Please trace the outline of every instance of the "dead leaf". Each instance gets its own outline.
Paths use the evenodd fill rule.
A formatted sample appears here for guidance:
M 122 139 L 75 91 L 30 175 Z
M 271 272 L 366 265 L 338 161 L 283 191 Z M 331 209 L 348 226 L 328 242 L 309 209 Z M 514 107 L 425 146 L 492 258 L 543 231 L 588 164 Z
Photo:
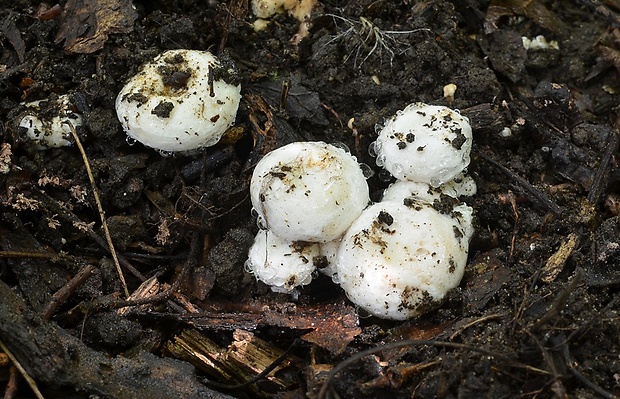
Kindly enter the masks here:
M 63 42 L 65 51 L 69 53 L 77 53 L 86 54 L 102 49 L 110 33 L 127 33 L 132 31 L 134 22 L 137 18 L 137 14 L 130 0 L 69 0 L 65 5 L 61 15 L 60 28 L 55 39 L 56 44 Z
M 312 331 L 303 335 L 302 338 L 307 341 L 313 343 L 326 349 L 335 354 L 340 354 L 355 337 L 361 333 L 358 316 L 354 308 L 341 302 L 340 304 L 327 304 L 308 307 L 298 307 L 292 318 L 290 314 L 285 314 L 274 312 L 268 312 L 264 314 L 263 324 L 273 325 L 297 329 L 312 329 Z
M 323 126 L 329 124 L 322 106 L 320 98 L 318 93 L 309 89 L 302 85 L 298 77 L 293 76 L 289 78 L 268 79 L 254 85 L 253 87 L 269 102 L 272 107 L 284 107 L 288 115 L 294 118 L 306 120 L 316 125 Z
M 16 53 L 20 63 L 24 63 L 25 51 L 25 43 L 22 38 L 20 32 L 15 23 L 15 16 L 17 15 L 11 12 L 5 18 L 2 22 L 0 29 L 1 29 L 0 33 L 10 42 Z
M 326 349 L 335 354 L 340 354 L 355 337 L 361 333 L 358 315 L 353 307 L 344 303 L 330 304 L 323 304 L 312 306 L 299 306 L 289 303 L 282 303 L 275 305 L 254 305 L 246 307 L 245 311 L 232 313 L 208 312 L 187 316 L 179 316 L 178 320 L 186 322 L 199 329 L 235 329 L 254 330 L 260 325 L 283 327 L 298 330 L 311 330 L 300 337 L 303 339 Z
M 511 272 L 498 257 L 498 255 L 492 251 L 477 256 L 470 268 L 466 281 L 465 289 L 463 293 L 463 297 L 466 307 L 471 310 L 481 309 L 511 277 Z

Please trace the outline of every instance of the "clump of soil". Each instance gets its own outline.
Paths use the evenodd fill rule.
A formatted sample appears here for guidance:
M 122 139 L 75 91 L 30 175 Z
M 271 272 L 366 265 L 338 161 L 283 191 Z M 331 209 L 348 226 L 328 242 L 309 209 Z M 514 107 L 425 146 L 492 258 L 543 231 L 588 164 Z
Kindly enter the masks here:
M 298 20 L 285 14 L 275 15 L 265 30 L 255 31 L 248 1 L 138 1 L 62 2 L 54 7 L 19 0 L 0 10 L 0 112 L 2 116 L 0 161 L 0 355 L 11 353 L 45 396 L 162 397 L 317 397 L 322 386 L 331 397 L 554 397 L 612 397 L 620 395 L 619 299 L 620 269 L 618 119 L 620 7 L 614 2 L 534 0 L 523 3 L 508 0 L 320 2 L 313 10 L 307 36 L 297 44 Z M 476 210 L 477 227 L 464 280 L 439 309 L 407 322 L 387 322 L 360 314 L 329 279 L 320 277 L 294 297 L 274 293 L 243 271 L 247 252 L 257 228 L 247 190 L 253 166 L 266 152 L 294 141 L 313 140 L 345 143 L 356 157 L 376 172 L 368 181 L 374 201 L 391 182 L 367 152 L 376 135 L 376 126 L 410 103 L 418 101 L 454 107 L 470 118 L 475 136 L 469 173 L 479 186 L 477 195 L 465 200 Z M 126 139 L 114 112 L 114 99 L 125 81 L 144 63 L 166 49 L 207 49 L 234 60 L 240 72 L 243 98 L 234 128 L 215 146 L 194 153 L 167 157 Z M 86 125 L 79 130 L 110 235 L 105 230 L 86 166 L 77 146 L 37 151 L 17 127 L 24 103 L 49 98 L 68 93 Z M 7 397 L 30 395 L 30 388 L 13 368 L 0 366 Z M 206 381 L 235 385 L 256 376 L 278 357 L 286 360 L 267 378 L 233 390 Z M 545 37 L 549 48 L 524 48 L 523 38 Z M 252 363 L 248 348 L 261 348 L 267 364 Z M 444 97 L 443 87 L 456 84 L 454 97 Z

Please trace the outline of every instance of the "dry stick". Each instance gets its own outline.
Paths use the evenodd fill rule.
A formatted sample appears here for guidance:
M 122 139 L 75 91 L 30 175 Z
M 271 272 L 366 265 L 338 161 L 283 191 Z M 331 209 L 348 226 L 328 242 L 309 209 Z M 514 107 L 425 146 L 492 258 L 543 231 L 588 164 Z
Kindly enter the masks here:
M 581 271 L 582 270 L 578 269 L 574 276 L 572 280 L 556 297 L 553 303 L 547 312 L 531 327 L 531 331 L 536 331 L 542 326 L 552 319 L 552 318 L 560 313 L 564 308 L 570 295 L 576 289 L 578 285 L 581 281 L 583 276 Z
M 510 178 L 514 180 L 533 197 L 540 203 L 552 212 L 559 217 L 562 213 L 563 209 L 550 199 L 543 193 L 537 189 L 525 179 L 510 170 L 492 158 L 488 155 L 481 151 L 475 151 L 479 156 L 499 169 Z
M 566 364 L 573 375 L 580 381 L 598 394 L 605 398 L 612 399 L 619 398 L 612 393 L 607 391 L 593 382 L 580 373 L 575 367 L 575 363 L 570 355 L 568 344 L 565 342 L 563 345 L 563 356 Z
M 49 320 L 54 313 L 78 287 L 82 285 L 87 279 L 93 275 L 96 269 L 93 265 L 86 265 L 80 269 L 76 275 L 52 296 L 50 300 L 45 306 L 41 313 L 41 317 L 46 320 Z
M 573 331 L 566 339 L 565 342 L 568 343 L 573 340 L 576 336 L 581 334 L 582 337 L 585 333 L 593 327 L 597 321 L 601 319 L 602 315 L 614 307 L 619 300 L 620 302 L 620 292 L 614 296 L 614 297 L 607 305 L 599 310 L 588 320 L 582 323 L 582 326 Z
M 553 381 L 551 390 L 555 393 L 558 398 L 566 398 L 566 391 L 562 383 L 560 375 L 558 372 L 553 359 L 549 352 L 542 344 L 534 335 L 530 330 L 524 329 L 524 331 L 534 342 L 540 351 L 542 355 L 544 360 L 548 367 L 553 377 Z
M 102 224 L 109 250 L 113 258 L 117 273 L 124 291 L 125 297 L 129 297 L 129 293 L 125 279 L 110 234 L 102 205 L 98 194 L 98 190 L 91 170 L 89 161 L 73 125 L 68 123 L 72 134 L 82 156 L 83 160 L 91 186 Z
M 168 289 L 150 297 L 138 299 L 126 299 L 113 301 L 97 302 L 92 303 L 89 309 L 91 311 L 98 311 L 104 308 L 109 309 L 120 308 L 144 305 L 154 303 L 165 300 L 167 300 L 179 289 L 180 285 L 189 273 L 193 266 L 195 266 L 199 250 L 198 241 L 199 243 L 199 233 L 195 232 L 191 243 L 190 252 L 186 261 L 176 279 L 170 286 Z
M 30 387 L 35 395 L 39 399 L 44 399 L 43 395 L 42 395 L 37 386 L 35 381 L 31 378 L 23 367 L 4 343 L 0 339 L 0 348 L 11 360 L 13 364 L 19 371 Z
M 35 252 L 13 251 L 0 251 L 0 258 L 36 258 L 53 259 L 59 256 L 56 252 Z

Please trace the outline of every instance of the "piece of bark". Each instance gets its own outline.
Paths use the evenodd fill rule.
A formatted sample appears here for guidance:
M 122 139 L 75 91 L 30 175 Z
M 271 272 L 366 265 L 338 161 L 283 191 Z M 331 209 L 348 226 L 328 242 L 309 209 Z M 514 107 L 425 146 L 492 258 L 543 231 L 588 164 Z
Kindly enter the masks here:
M 112 398 L 123 398 L 146 399 L 170 397 L 233 399 L 231 397 L 206 388 L 196 380 L 193 367 L 187 363 L 172 359 L 163 359 L 144 352 L 133 358 L 116 357 L 112 359 L 103 353 L 91 349 L 53 323 L 45 321 L 27 307 L 23 300 L 8 286 L 4 282 L 0 282 L 0 338 L 20 362 L 31 377 L 53 386 L 64 387 L 72 387 L 77 390 Z
M 64 41 L 64 49 L 69 53 L 75 53 L 88 54 L 100 50 L 108 39 L 108 35 L 114 33 L 127 33 L 133 31 L 133 24 L 138 15 L 130 0 L 69 0 L 65 5 L 62 12 L 59 30 L 54 41 L 58 44 Z

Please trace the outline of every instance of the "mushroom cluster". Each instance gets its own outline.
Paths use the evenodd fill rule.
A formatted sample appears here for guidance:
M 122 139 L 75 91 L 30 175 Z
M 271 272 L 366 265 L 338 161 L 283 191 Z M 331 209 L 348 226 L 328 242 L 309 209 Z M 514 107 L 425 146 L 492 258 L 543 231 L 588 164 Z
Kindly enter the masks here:
M 271 286 L 273 290 L 288 292 L 298 286 L 308 284 L 317 265 L 321 263 L 320 244 L 334 240 L 342 236 L 346 230 L 359 216 L 369 203 L 369 191 L 364 174 L 355 158 L 342 148 L 321 142 L 296 142 L 274 150 L 261 159 L 254 170 L 250 187 L 251 200 L 260 226 L 264 231 L 259 232 L 251 249 L 246 268 L 260 280 Z
M 385 190 L 382 201 L 368 206 L 368 188 L 363 174 L 354 157 L 344 151 L 324 143 L 295 143 L 273 151 L 259 163 L 252 178 L 251 189 L 252 202 L 262 229 L 250 251 L 247 269 L 276 291 L 288 292 L 311 281 L 316 266 L 342 287 L 351 301 L 369 314 L 386 319 L 402 320 L 417 316 L 439 305 L 450 290 L 457 287 L 464 273 L 472 227 L 473 210 L 457 198 L 476 194 L 475 181 L 462 174 L 469 163 L 472 133 L 468 120 L 457 112 L 448 108 L 417 103 L 407 107 L 385 123 L 370 150 L 379 165 L 386 169 L 398 180 Z
M 457 112 L 446 107 L 416 103 L 408 106 L 387 121 L 370 148 L 371 154 L 376 155 L 376 163 L 390 172 L 398 180 L 384 191 L 382 201 L 367 208 L 346 232 L 339 245 L 335 263 L 336 278 L 351 301 L 372 315 L 387 319 L 402 320 L 417 316 L 438 306 L 450 290 L 458 286 L 463 276 L 468 254 L 469 241 L 473 233 L 473 209 L 457 199 L 463 195 L 473 195 L 476 191 L 475 182 L 462 174 L 470 160 L 469 154 L 472 142 L 472 131 L 468 120 Z

